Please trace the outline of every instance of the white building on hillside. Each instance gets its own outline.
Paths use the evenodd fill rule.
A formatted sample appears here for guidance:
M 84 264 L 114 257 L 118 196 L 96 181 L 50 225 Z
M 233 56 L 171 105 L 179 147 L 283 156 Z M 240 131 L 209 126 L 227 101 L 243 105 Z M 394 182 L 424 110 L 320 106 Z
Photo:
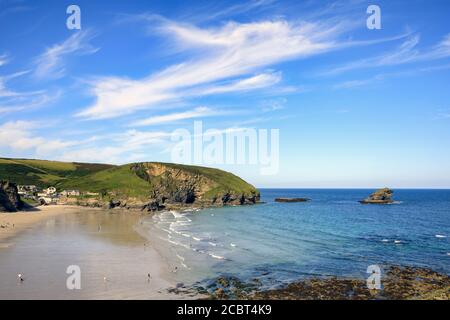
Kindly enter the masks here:
M 43 197 L 56 195 L 56 188 L 54 187 L 50 187 L 46 189 L 41 190 L 43 191 L 39 193 L 38 192 L 38 197 Z
M 56 188 L 54 187 L 49 187 L 49 188 L 42 190 L 48 195 L 52 195 L 56 193 Z
M 65 190 L 61 192 L 61 195 L 64 196 L 80 196 L 80 191 L 78 190 Z
M 18 185 L 18 191 L 19 195 L 25 195 L 25 194 L 37 192 L 37 187 L 34 185 Z

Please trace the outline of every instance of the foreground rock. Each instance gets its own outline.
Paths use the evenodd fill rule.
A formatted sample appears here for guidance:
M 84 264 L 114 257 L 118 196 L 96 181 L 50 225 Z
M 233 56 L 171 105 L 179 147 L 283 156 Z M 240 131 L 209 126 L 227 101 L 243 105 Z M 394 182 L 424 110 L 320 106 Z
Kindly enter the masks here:
M 360 201 L 360 203 L 365 204 L 389 204 L 395 202 L 392 198 L 393 194 L 392 190 L 388 188 L 384 188 L 378 190 L 373 193 L 367 198 L 363 200 Z
M 275 202 L 289 203 L 302 202 L 306 202 L 311 200 L 308 198 L 275 198 Z
M 209 288 L 210 299 L 231 299 L 306 300 L 450 300 L 450 277 L 425 268 L 391 266 L 381 278 L 382 290 L 368 290 L 365 279 L 325 278 L 316 278 L 295 282 L 279 289 L 261 291 L 257 290 L 258 279 L 254 279 L 251 283 L 243 283 L 234 277 L 226 278 L 222 277 L 217 279 L 215 285 Z
M 0 180 L 0 212 L 15 212 L 24 208 L 24 204 L 20 198 L 16 184 L 6 181 Z

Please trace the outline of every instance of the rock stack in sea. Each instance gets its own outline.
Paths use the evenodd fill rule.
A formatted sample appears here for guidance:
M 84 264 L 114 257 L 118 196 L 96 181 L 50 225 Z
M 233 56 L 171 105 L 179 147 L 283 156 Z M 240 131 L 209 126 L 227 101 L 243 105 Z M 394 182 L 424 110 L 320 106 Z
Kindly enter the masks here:
M 392 190 L 388 188 L 383 188 L 378 190 L 373 193 L 367 198 L 363 200 L 360 201 L 360 203 L 365 204 L 389 204 L 395 202 L 392 198 L 393 194 L 393 190 Z

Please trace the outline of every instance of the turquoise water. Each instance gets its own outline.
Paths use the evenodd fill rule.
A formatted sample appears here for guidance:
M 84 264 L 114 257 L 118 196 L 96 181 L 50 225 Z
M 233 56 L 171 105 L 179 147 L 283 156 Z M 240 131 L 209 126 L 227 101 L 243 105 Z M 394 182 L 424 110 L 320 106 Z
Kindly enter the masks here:
M 450 274 L 450 190 L 395 190 L 394 196 L 397 202 L 390 205 L 363 205 L 357 202 L 368 196 L 373 190 L 350 189 L 346 190 L 302 189 L 261 189 L 263 204 L 184 212 L 164 212 L 153 217 L 145 224 L 181 280 L 189 282 L 200 281 L 223 274 L 235 275 L 245 279 L 260 277 L 268 285 L 274 285 L 304 277 L 329 275 L 365 277 L 367 266 L 375 264 L 382 266 L 390 264 L 428 267 Z M 306 203 L 274 203 L 275 197 L 307 197 L 313 200 Z

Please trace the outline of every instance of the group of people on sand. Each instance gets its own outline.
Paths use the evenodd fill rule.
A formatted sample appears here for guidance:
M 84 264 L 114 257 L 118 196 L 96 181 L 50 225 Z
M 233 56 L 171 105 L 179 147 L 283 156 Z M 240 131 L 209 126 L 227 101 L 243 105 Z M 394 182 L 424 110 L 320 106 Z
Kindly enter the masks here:
M 20 273 L 18 275 L 17 273 L 17 278 L 19 282 L 23 282 L 25 280 L 24 276 Z M 150 273 L 148 273 L 147 276 L 147 281 L 150 282 L 152 278 Z M 105 276 L 104 275 L 103 280 L 105 283 L 109 281 L 109 279 Z M 176 267 L 175 268 L 176 270 Z
M 19 273 L 18 275 L 17 273 L 17 278 L 19 282 L 23 282 L 25 279 L 23 275 L 24 274 Z M 150 273 L 148 273 L 147 276 L 147 282 L 151 283 L 150 282 L 152 278 Z M 109 281 L 109 279 L 105 276 L 104 275 L 103 280 L 105 283 Z M 176 265 L 172 271 L 174 273 L 175 273 L 179 270 L 178 269 Z M 102 231 L 101 230 L 101 226 L 99 223 L 98 228 L 98 232 Z M 144 243 L 144 251 L 145 249 L 147 245 L 148 244 Z

